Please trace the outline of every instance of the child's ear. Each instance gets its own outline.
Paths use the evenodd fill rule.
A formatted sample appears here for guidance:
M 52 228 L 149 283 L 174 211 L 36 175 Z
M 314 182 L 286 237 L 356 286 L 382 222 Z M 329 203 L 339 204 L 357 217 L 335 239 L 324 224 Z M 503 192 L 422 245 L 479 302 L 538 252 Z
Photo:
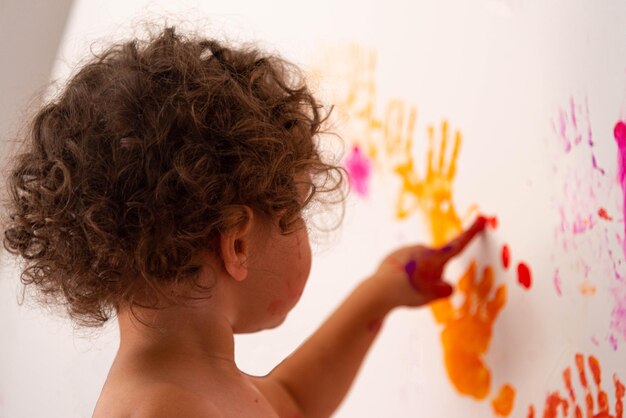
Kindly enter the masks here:
M 221 254 L 225 269 L 236 281 L 242 281 L 246 279 L 248 272 L 248 267 L 247 263 L 250 252 L 253 224 L 255 220 L 253 211 L 248 206 L 242 206 L 239 212 L 236 216 L 237 220 L 232 228 L 221 234 L 220 241 L 220 246 Z

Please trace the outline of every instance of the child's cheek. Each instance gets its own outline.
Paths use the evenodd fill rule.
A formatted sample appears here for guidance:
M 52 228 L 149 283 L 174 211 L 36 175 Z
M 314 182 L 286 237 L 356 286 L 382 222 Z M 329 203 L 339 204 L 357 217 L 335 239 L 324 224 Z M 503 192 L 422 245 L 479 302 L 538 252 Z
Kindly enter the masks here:
M 274 300 L 268 305 L 267 312 L 272 316 L 278 317 L 286 314 L 286 311 L 287 305 L 284 301 L 280 300 Z

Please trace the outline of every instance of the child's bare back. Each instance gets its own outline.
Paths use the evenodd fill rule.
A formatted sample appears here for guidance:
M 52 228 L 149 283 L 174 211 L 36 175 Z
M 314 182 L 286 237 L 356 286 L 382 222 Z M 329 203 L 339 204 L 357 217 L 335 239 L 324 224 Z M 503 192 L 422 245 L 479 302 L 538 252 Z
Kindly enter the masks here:
M 301 296 L 310 273 L 311 251 L 303 209 L 319 199 L 341 202 L 343 196 L 341 169 L 321 158 L 316 140 L 326 117 L 296 68 L 281 59 L 250 48 L 234 48 L 203 37 L 178 35 L 171 27 L 148 39 L 117 44 L 92 59 L 70 79 L 64 89 L 35 115 L 21 154 L 14 159 L 9 178 L 9 215 L 4 234 L 4 247 L 26 260 L 21 282 L 38 289 L 46 302 L 60 302 L 78 325 L 99 326 L 116 316 L 120 329 L 120 346 L 94 412 L 94 418 L 224 417 L 329 417 L 343 400 L 387 313 L 399 306 L 422 306 L 453 291 L 441 278 L 446 262 L 460 252 L 485 226 L 484 218 L 440 250 L 418 245 L 402 248 L 387 256 L 379 266 L 305 343 L 264 377 L 248 376 L 237 368 L 234 357 L 234 334 L 260 331 L 280 325 Z

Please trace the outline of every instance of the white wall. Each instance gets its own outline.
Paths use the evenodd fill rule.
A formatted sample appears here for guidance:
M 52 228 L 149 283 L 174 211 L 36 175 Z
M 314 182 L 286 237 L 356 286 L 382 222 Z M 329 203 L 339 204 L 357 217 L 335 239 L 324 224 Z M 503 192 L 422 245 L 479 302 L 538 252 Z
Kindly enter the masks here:
M 614 372 L 626 380 L 626 338 L 610 328 L 617 295 L 626 285 L 613 278 L 614 271 L 626 275 L 618 240 L 624 239 L 624 220 L 616 174 L 616 147 L 611 131 L 618 119 L 626 117 L 626 4 L 622 0 L 595 2 L 579 0 L 531 1 L 520 0 L 343 2 L 321 0 L 314 3 L 231 1 L 112 1 L 76 0 L 52 77 L 63 79 L 92 42 L 125 36 L 141 21 L 154 19 L 172 22 L 191 20 L 191 26 L 206 28 L 207 33 L 244 41 L 257 41 L 309 69 L 332 65 L 315 60 L 325 48 L 353 43 L 378 52 L 376 112 L 381 113 L 389 99 L 399 98 L 418 107 L 415 161 L 424 162 L 427 126 L 447 118 L 464 136 L 454 193 L 457 206 L 462 211 L 474 204 L 499 217 L 501 227 L 473 245 L 446 273 L 454 281 L 472 258 L 496 267 L 496 281 L 507 285 L 510 299 L 494 326 L 494 337 L 485 359 L 493 371 L 494 389 L 509 381 L 518 389 L 513 417 L 524 417 L 531 402 L 541 411 L 546 394 L 563 389 L 561 371 L 572 364 L 575 352 L 600 358 L 611 405 L 615 401 L 610 376 Z M 15 307 L 16 272 L 3 272 L 0 312 L 1 329 L 8 330 L 0 347 L 0 417 L 89 417 L 115 349 L 116 331 L 113 326 L 88 340 L 75 335 L 70 326 L 35 309 Z M 237 338 L 238 364 L 247 373 L 265 373 L 294 349 L 345 296 L 356 283 L 370 272 L 385 252 L 404 242 L 429 241 L 427 222 L 417 214 L 402 223 L 393 218 L 398 182 L 390 173 L 375 172 L 369 199 L 351 198 L 342 231 L 321 240 L 308 288 L 300 303 L 280 329 Z M 336 417 L 491 417 L 489 399 L 479 402 L 458 394 L 449 382 L 441 357 L 439 330 L 428 310 L 398 311 L 390 317 L 352 391 Z M 558 137 L 551 126 L 561 108 L 567 109 L 571 98 L 589 105 L 589 119 L 596 140 L 593 151 L 606 174 L 596 179 L 589 167 L 590 149 L 566 155 L 558 151 Z M 592 179 L 597 203 L 605 206 L 616 219 L 581 236 L 559 233 L 559 209 L 576 212 L 577 201 L 569 191 Z M 514 260 L 526 260 L 533 268 L 534 283 L 530 291 L 517 286 L 515 274 L 500 267 L 498 250 L 505 241 L 512 247 Z M 587 279 L 597 287 L 595 296 L 584 296 L 577 289 Z M 553 279 L 556 267 L 561 269 L 561 295 L 556 291 Z M 349 125 L 342 128 L 348 145 L 354 140 Z M 558 240 L 564 240 L 577 247 L 563 252 Z M 331 101 L 333 90 L 322 86 L 320 91 Z M 612 250 L 617 264 L 610 267 L 607 250 Z

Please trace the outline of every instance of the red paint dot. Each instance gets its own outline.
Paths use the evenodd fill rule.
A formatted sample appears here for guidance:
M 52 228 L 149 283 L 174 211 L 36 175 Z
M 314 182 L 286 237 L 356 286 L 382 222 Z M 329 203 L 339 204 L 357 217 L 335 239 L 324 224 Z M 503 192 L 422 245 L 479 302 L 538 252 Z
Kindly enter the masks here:
M 522 263 L 519 263 L 517 267 L 518 281 L 524 288 L 528 289 L 530 288 L 532 284 L 532 280 L 531 273 L 529 268 L 525 263 L 521 262 Z
M 607 213 L 606 209 L 602 208 L 600 208 L 598 212 L 598 216 L 603 219 L 610 221 L 611 221 L 614 219 Z
M 510 265 L 510 250 L 508 245 L 504 244 L 502 248 L 502 255 L 501 253 L 503 268 L 508 269 Z

